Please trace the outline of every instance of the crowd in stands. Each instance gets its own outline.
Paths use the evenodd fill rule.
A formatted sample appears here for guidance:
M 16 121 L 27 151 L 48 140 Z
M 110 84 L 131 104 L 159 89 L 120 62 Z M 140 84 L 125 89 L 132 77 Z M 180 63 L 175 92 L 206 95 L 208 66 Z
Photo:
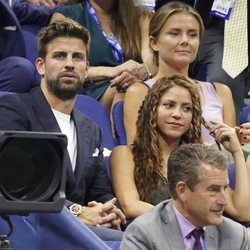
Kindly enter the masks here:
M 249 67 L 245 68 L 240 74 L 235 77 L 231 77 L 230 74 L 225 71 L 222 66 L 223 57 L 224 35 L 225 18 L 221 18 L 221 13 L 218 13 L 218 15 L 212 15 L 211 10 L 214 2 L 219 4 L 220 1 L 216 1 L 210 0 L 206 1 L 200 0 L 180 0 L 183 2 L 195 7 L 195 8 L 202 18 L 204 24 L 205 30 L 201 43 L 199 50 L 198 58 L 199 62 L 206 65 L 206 79 L 210 82 L 217 82 L 225 84 L 230 87 L 233 96 L 236 114 L 237 114 L 237 119 L 241 109 L 244 105 L 244 97 L 246 94 L 245 87 L 245 83 L 247 76 Z M 157 0 L 155 9 L 157 10 L 159 8 L 164 4 L 172 0 Z M 249 6 L 245 6 L 247 7 L 247 13 L 246 19 L 248 15 L 249 17 L 250 10 Z M 247 35 L 249 31 L 249 24 L 248 28 L 245 32 Z M 237 1 L 237 5 L 240 2 L 241 5 L 243 1 Z M 227 4 L 221 8 L 228 8 Z M 249 23 L 249 19 L 245 21 Z M 249 35 L 248 37 L 248 43 L 249 41 Z
M 124 92 L 128 86 L 136 81 L 141 81 L 148 77 L 145 67 L 152 71 L 152 64 L 150 56 L 151 52 L 148 47 L 148 36 L 147 31 L 151 13 L 142 6 L 138 4 L 135 6 L 136 1 L 132 0 L 100 2 L 86 0 L 81 2 L 81 4 L 64 6 L 57 9 L 53 15 L 51 21 L 53 21 L 67 17 L 71 18 L 86 27 L 90 32 L 92 41 L 90 47 L 89 61 L 90 65 L 87 81 L 85 84 L 84 93 L 98 100 L 110 111 L 114 100 L 115 93 L 119 92 Z
M 0 91 L 14 92 L 14 95 L 6 95 L 0 98 L 0 130 L 13 130 L 55 132 L 61 132 L 67 135 L 68 141 L 66 200 L 65 206 L 84 224 L 103 240 L 121 241 L 125 230 L 124 242 L 121 249 L 128 249 L 132 246 L 139 249 L 155 249 L 146 239 L 141 227 L 144 216 L 158 216 L 162 206 L 171 207 L 170 214 L 177 210 L 196 227 L 202 228 L 206 226 L 223 224 L 221 238 L 224 243 L 224 226 L 230 228 L 233 224 L 224 225 L 223 214 L 240 223 L 250 222 L 250 157 L 245 157 L 242 150 L 242 145 L 250 143 L 250 123 L 238 124 L 239 114 L 244 102 L 246 73 L 247 69 L 233 79 L 222 69 L 224 19 L 209 16 L 203 8 L 211 8 L 213 1 L 166 1 L 156 0 L 155 13 L 148 9 L 138 0 L 89 0 L 75 1 L 30 0 L 26 2 L 0 0 Z M 173 184 L 175 172 L 168 173 L 172 155 L 176 154 L 190 144 L 200 145 L 218 157 L 229 157 L 234 166 L 235 184 L 233 189 L 225 177 L 228 173 L 223 159 L 220 163 L 205 161 L 221 177 L 216 181 L 212 179 L 212 170 L 201 170 L 211 174 L 209 195 L 215 197 L 215 210 L 218 220 L 209 220 L 195 223 L 186 206 L 192 198 L 203 197 L 205 202 L 212 198 L 202 196 L 203 190 L 195 196 L 183 196 L 177 186 L 179 182 L 186 182 L 187 188 L 191 193 L 206 179 L 195 180 L 190 187 L 185 176 Z M 126 134 L 127 144 L 114 147 L 109 158 L 110 177 L 104 167 L 103 150 L 103 133 L 99 126 L 75 107 L 76 95 L 87 95 L 99 101 L 110 116 L 114 104 L 120 101 L 124 102 L 124 115 L 123 120 Z M 23 25 L 36 25 L 35 36 L 37 40 L 37 50 L 32 51 L 37 58 L 35 62 L 28 59 L 29 45 L 23 31 Z M 250 231 L 245 231 L 235 241 L 242 239 L 242 249 L 250 244 Z M 200 63 L 205 64 L 207 69 L 202 80 L 196 80 L 196 74 L 199 70 Z M 215 53 L 208 54 L 213 43 L 216 47 Z M 204 250 L 204 238 L 201 234 L 199 239 Z M 148 245 L 137 245 L 137 241 L 146 241 Z M 194 63 L 198 70 L 190 74 Z M 184 239 L 184 245 L 199 243 L 195 242 L 188 243 Z M 217 30 L 216 43 L 212 41 Z M 221 53 L 216 53 L 218 46 Z M 112 127 L 113 120 L 111 116 L 110 121 Z M 158 244 L 156 249 L 162 248 Z M 152 239 L 158 236 L 153 234 Z
M 151 20 L 149 27 L 150 45 L 154 53 L 154 59 L 158 67 L 158 71 L 154 78 L 143 83 L 134 83 L 126 92 L 124 102 L 124 122 L 128 144 L 133 142 L 135 134 L 135 125 L 137 118 L 137 114 L 143 100 L 149 88 L 152 87 L 156 80 L 164 76 L 170 76 L 174 73 L 180 73 L 187 77 L 190 64 L 196 59 L 201 38 L 204 30 L 202 21 L 199 15 L 189 6 L 182 7 L 176 6 L 165 6 L 160 9 L 156 13 Z M 197 82 L 200 90 L 202 101 L 202 108 L 203 116 L 209 126 L 211 125 L 211 121 L 224 122 L 232 127 L 236 126 L 234 106 L 230 89 L 225 85 L 217 83 L 205 82 Z M 208 129 L 202 127 L 202 138 L 206 143 L 213 144 L 214 140 L 209 134 Z M 176 56 L 176 50 L 180 55 Z M 180 36 L 182 40 L 180 45 L 180 38 Z

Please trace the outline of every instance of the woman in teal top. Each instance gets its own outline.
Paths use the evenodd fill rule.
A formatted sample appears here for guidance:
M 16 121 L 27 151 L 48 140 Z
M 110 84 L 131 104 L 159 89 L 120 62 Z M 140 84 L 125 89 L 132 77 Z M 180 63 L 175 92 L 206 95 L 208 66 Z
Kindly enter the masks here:
M 144 80 L 150 76 L 150 70 L 153 72 L 152 53 L 148 46 L 148 24 L 150 20 L 151 13 L 145 9 L 142 5 L 137 5 L 134 0 L 108 0 L 104 1 L 98 0 L 84 0 L 79 4 L 58 7 L 52 17 L 52 21 L 68 17 L 78 22 L 87 28 L 91 35 L 91 39 L 89 59 L 90 66 L 87 81 L 84 90 L 86 94 L 91 96 L 103 103 L 107 110 L 110 110 L 113 102 L 122 98 L 126 88 L 138 80 L 140 81 Z M 117 92 L 121 93 L 115 97 L 114 101 L 114 97 Z

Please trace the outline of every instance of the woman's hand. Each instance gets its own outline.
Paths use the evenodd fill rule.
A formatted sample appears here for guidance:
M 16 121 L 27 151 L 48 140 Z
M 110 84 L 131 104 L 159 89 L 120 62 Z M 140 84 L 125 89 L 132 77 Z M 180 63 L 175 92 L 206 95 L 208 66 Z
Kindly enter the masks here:
M 146 73 L 144 65 L 137 62 L 133 60 L 128 60 L 122 64 L 118 66 L 117 65 L 118 72 L 117 76 L 118 76 L 124 72 L 127 72 L 133 75 L 141 81 L 145 79 L 147 72 Z
M 110 81 L 110 87 L 114 87 L 116 88 L 118 92 L 126 92 L 126 89 L 131 85 L 136 82 L 138 82 L 140 81 L 137 77 L 132 74 L 128 72 L 123 72 L 123 73 L 116 77 Z
M 126 92 L 126 89 L 131 85 L 136 82 L 140 82 L 144 80 L 147 76 L 147 72 L 143 64 L 140 64 L 132 60 L 130 60 L 126 62 L 118 66 L 117 65 L 118 70 L 120 73 L 110 81 L 110 87 L 114 88 L 115 87 L 116 88 L 118 92 Z
M 241 125 L 239 126 L 241 127 L 235 127 L 235 130 L 240 143 L 242 144 L 249 143 L 250 143 L 250 123 L 248 122 L 249 123 L 245 123 Z
M 214 137 L 217 143 L 221 143 L 224 147 L 227 150 L 233 154 L 237 153 L 237 152 L 241 151 L 241 147 L 236 133 L 235 129 L 223 123 L 219 123 L 212 121 L 210 122 L 214 125 L 212 128 L 210 132 Z

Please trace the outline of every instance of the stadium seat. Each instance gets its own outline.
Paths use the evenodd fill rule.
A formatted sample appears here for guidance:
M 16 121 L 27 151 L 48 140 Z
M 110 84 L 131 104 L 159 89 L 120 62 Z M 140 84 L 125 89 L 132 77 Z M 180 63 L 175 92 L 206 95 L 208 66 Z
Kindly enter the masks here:
M 54 213 L 32 213 L 27 216 L 11 215 L 10 217 L 13 227 L 13 232 L 8 238 L 13 249 L 24 250 L 43 250 L 41 249 L 52 250 L 59 249 L 63 250 L 74 249 L 97 250 L 105 250 L 118 249 L 120 242 L 106 242 L 106 243 L 99 238 L 87 227 L 82 223 L 64 207 L 60 213 L 52 214 Z M 7 224 L 0 218 L 0 235 L 7 234 L 9 230 Z
M 247 123 L 245 122 L 250 122 L 250 105 L 247 105 L 243 107 L 239 115 L 239 120 L 240 124 Z
M 113 107 L 112 111 L 112 115 L 114 127 L 115 133 L 115 137 L 119 145 L 126 145 L 127 143 L 126 134 L 124 126 L 124 109 L 123 111 L 124 105 L 124 101 L 119 101 L 121 102 L 117 102 Z
M 108 149 L 111 150 L 116 144 L 113 138 L 112 133 L 110 119 L 108 113 L 102 104 L 90 97 L 85 95 L 78 95 L 76 100 L 75 107 L 77 109 L 86 115 L 91 119 L 97 123 L 102 129 L 104 138 L 103 139 L 103 146 Z

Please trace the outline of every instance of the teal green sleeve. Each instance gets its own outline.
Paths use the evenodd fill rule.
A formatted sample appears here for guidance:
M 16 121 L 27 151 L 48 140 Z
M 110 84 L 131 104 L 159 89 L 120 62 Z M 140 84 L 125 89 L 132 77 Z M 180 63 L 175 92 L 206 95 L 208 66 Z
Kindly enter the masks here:
M 59 13 L 65 16 L 66 17 L 70 18 L 74 20 L 79 23 L 81 23 L 81 17 L 82 11 L 81 13 L 82 7 L 82 5 L 80 4 L 74 4 L 76 5 L 72 5 L 62 6 L 58 7 L 54 12 L 55 13 Z

